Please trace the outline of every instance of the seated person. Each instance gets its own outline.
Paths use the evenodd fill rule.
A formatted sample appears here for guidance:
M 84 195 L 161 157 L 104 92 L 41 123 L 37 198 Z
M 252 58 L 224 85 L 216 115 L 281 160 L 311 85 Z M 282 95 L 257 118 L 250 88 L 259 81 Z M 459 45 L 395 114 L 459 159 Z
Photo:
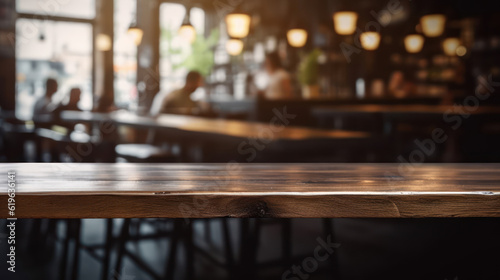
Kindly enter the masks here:
M 168 94 L 161 93 L 157 94 L 153 101 L 150 113 L 152 116 L 156 116 L 160 114 L 172 113 L 184 109 L 191 111 L 199 107 L 198 103 L 193 101 L 190 96 L 202 85 L 202 77 L 200 73 L 195 71 L 191 71 L 187 74 L 184 87 L 183 87 Z
M 59 126 L 64 127 L 71 131 L 72 130 L 74 129 L 74 125 L 70 123 L 65 122 L 61 120 L 61 113 L 64 111 L 82 111 L 78 106 L 81 96 L 81 90 L 78 88 L 71 88 L 68 101 L 65 105 L 61 104 L 53 111 L 55 119 L 55 124 Z
M 293 95 L 290 75 L 283 67 L 278 53 L 274 52 L 266 55 L 265 64 L 265 69 L 269 76 L 269 83 L 267 88 L 264 93 L 264 97 L 269 100 L 282 99 L 286 99 L 293 98 Z
M 114 99 L 113 96 L 110 96 L 106 94 L 101 96 L 97 105 L 94 109 L 93 112 L 102 113 L 110 113 L 115 111 L 118 110 L 118 109 L 114 103 Z
M 46 90 L 45 95 L 35 102 L 34 109 L 34 115 L 53 113 L 56 108 L 57 108 L 57 104 L 53 103 L 52 97 L 58 90 L 58 84 L 56 80 L 51 78 L 49 78 L 46 82 Z
M 79 109 L 78 104 L 80 100 L 81 96 L 81 90 L 78 88 L 72 88 L 69 95 L 69 99 L 67 104 L 66 105 L 62 105 L 57 108 L 57 111 L 61 112 L 64 111 L 81 111 L 81 109 Z

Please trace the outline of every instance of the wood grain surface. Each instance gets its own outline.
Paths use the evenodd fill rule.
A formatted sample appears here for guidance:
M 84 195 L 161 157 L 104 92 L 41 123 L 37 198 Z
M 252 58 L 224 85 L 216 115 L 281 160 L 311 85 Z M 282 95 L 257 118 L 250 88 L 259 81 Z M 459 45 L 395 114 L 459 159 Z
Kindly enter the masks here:
M 16 171 L 16 218 L 91 218 L 158 217 L 183 218 L 239 217 L 452 217 L 500 217 L 500 164 L 470 164 L 422 165 L 411 168 L 394 164 L 143 164 L 60 164 L 21 163 L 17 164 L 0 164 L 0 170 L 6 177 L 9 170 Z M 7 202 L 7 184 L 2 184 L 0 191 L 2 201 Z M 0 218 L 8 218 L 7 204 L 1 213 Z

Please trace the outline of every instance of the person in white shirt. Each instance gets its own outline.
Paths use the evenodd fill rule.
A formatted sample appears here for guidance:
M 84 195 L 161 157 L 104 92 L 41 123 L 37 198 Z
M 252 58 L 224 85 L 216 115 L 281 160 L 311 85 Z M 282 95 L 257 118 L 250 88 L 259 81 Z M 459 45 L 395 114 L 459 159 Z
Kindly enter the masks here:
M 53 103 L 52 98 L 54 94 L 58 91 L 58 84 L 56 80 L 54 79 L 49 78 L 46 82 L 46 91 L 44 96 L 37 100 L 34 106 L 34 115 L 52 113 L 58 106 L 59 105 Z
M 266 55 L 265 63 L 265 67 L 266 71 L 269 75 L 269 82 L 267 87 L 264 93 L 264 97 L 271 100 L 282 99 L 288 99 L 293 97 L 290 74 L 282 67 L 281 60 L 277 52 L 273 52 Z
M 202 77 L 200 73 L 195 71 L 191 71 L 187 74 L 184 87 L 180 89 L 172 91 L 168 94 L 158 93 L 154 99 L 151 108 L 150 113 L 152 116 L 156 116 L 160 114 L 164 114 L 169 113 L 178 109 L 183 109 L 190 110 L 194 109 L 198 107 L 197 103 L 191 99 L 191 95 L 201 86 L 203 81 Z

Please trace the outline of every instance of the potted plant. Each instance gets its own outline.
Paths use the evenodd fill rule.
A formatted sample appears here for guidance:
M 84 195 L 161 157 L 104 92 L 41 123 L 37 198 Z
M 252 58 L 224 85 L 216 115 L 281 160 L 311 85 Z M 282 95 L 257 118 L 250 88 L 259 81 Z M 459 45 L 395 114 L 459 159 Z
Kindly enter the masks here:
M 319 64 L 318 59 L 322 53 L 320 49 L 315 49 L 305 56 L 302 60 L 299 66 L 298 71 L 298 79 L 302 86 L 302 95 L 304 99 L 319 98 L 320 94 L 318 82 L 319 78 Z

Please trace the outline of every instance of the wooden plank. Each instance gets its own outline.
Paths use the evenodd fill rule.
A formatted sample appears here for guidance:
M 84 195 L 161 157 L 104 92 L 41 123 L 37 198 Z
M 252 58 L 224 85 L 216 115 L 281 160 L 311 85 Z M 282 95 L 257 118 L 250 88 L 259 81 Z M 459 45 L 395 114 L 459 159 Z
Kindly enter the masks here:
M 9 164 L 0 164 L 0 170 L 6 177 L 9 170 L 16 170 L 16 218 L 93 218 L 154 217 L 185 218 L 239 217 L 386 217 L 500 217 L 500 164 L 423 164 L 411 168 L 395 164 L 202 164 Z M 1 184 L 0 193 L 3 202 L 7 200 L 7 184 Z M 8 218 L 6 210 L 1 212 L 0 218 Z

